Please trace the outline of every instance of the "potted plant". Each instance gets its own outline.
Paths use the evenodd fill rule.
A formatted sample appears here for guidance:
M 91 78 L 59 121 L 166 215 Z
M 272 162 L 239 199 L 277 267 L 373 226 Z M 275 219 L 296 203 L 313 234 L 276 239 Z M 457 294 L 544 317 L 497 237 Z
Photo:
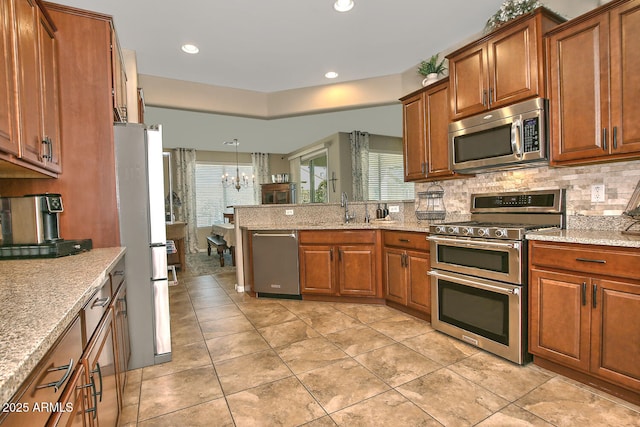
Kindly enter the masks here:
M 509 21 L 519 16 L 532 11 L 538 7 L 543 5 L 537 0 L 505 0 L 496 13 L 489 18 L 486 24 L 484 32 L 488 33 Z
M 439 54 L 437 54 L 432 56 L 428 61 L 422 61 L 418 69 L 418 73 L 426 77 L 422 82 L 422 86 L 426 86 L 438 80 L 438 76 L 446 71 L 445 63 L 445 59 L 439 62 L 438 61 Z

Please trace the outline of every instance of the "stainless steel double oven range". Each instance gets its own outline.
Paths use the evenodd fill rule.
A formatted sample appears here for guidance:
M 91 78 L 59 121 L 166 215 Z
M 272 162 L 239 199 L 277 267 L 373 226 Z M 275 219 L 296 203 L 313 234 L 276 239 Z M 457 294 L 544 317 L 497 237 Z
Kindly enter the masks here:
M 525 233 L 530 230 L 545 228 L 563 228 L 565 224 L 565 199 L 564 190 L 546 190 L 542 191 L 477 194 L 471 195 L 471 221 L 431 225 L 429 231 L 431 266 L 432 326 L 436 329 L 519 364 L 527 363 L 530 359 L 527 349 L 527 245 Z

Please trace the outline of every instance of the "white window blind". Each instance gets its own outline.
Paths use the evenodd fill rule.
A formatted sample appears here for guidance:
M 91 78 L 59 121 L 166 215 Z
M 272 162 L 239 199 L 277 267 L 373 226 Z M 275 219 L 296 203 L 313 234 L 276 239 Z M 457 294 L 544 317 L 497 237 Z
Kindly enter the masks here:
M 401 200 L 414 199 L 414 183 L 404 183 L 403 154 L 369 151 L 369 200 Z
M 226 206 L 241 205 L 252 205 L 257 204 L 254 197 L 253 184 L 242 188 L 238 191 L 234 186 L 225 187 L 222 183 L 222 175 L 229 174 L 229 180 L 236 175 L 236 165 L 226 164 L 203 163 L 199 162 L 196 165 L 196 214 L 198 227 L 206 227 L 216 223 L 220 223 L 224 222 L 223 213 L 233 211 Z M 239 165 L 240 177 L 244 173 L 250 177 L 254 175 L 252 165 Z

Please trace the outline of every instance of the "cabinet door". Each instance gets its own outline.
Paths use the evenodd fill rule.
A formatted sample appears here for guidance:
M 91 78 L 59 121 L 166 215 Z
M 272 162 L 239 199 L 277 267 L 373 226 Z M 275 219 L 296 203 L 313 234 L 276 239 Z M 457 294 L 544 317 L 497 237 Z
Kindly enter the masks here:
M 16 38 L 17 57 L 20 68 L 17 78 L 18 86 L 17 90 L 19 98 L 18 106 L 21 120 L 20 145 L 21 149 L 20 158 L 36 164 L 42 164 L 41 156 L 43 148 L 41 130 L 41 119 L 42 115 L 41 102 L 40 63 L 38 47 L 39 21 L 38 7 L 31 0 L 15 0 Z
M 11 33 L 12 22 L 10 10 L 11 1 L 7 0 L 2 0 L 0 3 L 0 62 L 2 65 L 0 67 L 0 151 L 18 156 L 19 150 L 17 132 L 17 117 L 15 109 L 14 78 L 12 39 Z
M 130 351 L 129 330 L 128 325 L 126 281 L 124 281 L 115 297 L 114 304 L 116 346 L 118 359 L 117 363 L 118 369 L 118 380 L 120 395 L 121 397 L 124 392 L 126 373 L 131 352 Z
M 536 34 L 536 20 L 532 19 L 517 26 L 492 40 L 488 45 L 489 73 L 489 108 L 496 108 L 534 97 L 540 93 L 540 87 L 538 68 L 538 38 Z
M 611 106 L 611 141 L 613 153 L 619 154 L 626 153 L 640 153 L 640 121 L 636 118 L 640 117 L 640 81 L 637 76 L 640 65 L 640 5 L 640 0 L 628 2 L 612 10 L 610 14 L 610 42 Z
M 407 278 L 405 266 L 405 261 L 406 255 L 404 250 L 389 248 L 384 248 L 384 275 L 385 299 L 407 306 Z
M 549 83 L 551 150 L 551 160 L 555 163 L 577 163 L 602 158 L 608 155 L 608 147 L 604 144 L 605 130 L 609 121 L 608 112 L 609 81 L 608 74 L 608 37 L 609 27 L 607 15 L 600 15 L 560 32 L 552 34 L 548 40 L 549 70 Z
M 334 255 L 335 250 L 333 246 L 321 245 L 311 245 L 307 246 L 301 245 L 299 249 L 300 280 L 301 292 L 305 294 L 335 295 L 334 280 Z
M 127 80 L 125 67 L 120 47 L 115 29 L 112 26 L 111 31 L 111 46 L 112 68 L 112 86 L 113 100 L 114 122 L 128 122 L 127 111 L 127 99 L 126 86 Z
M 93 415 L 94 421 L 101 427 L 116 427 L 119 413 L 119 409 L 116 374 L 115 355 L 115 347 L 113 337 L 113 318 L 110 310 L 105 317 L 92 341 L 87 358 L 89 381 L 95 385 L 97 398 L 97 407 Z
M 484 111 L 487 107 L 488 72 L 487 68 L 488 64 L 486 43 L 464 51 L 453 57 L 449 58 L 450 82 L 452 94 L 451 115 L 452 121 Z
M 640 340 L 640 285 L 614 281 L 593 279 L 592 285 L 593 299 L 591 305 L 593 309 L 592 336 L 591 371 L 600 376 L 628 388 L 640 391 L 640 366 L 638 359 Z
M 338 253 L 339 275 L 339 291 L 340 295 L 360 296 L 376 296 L 377 290 L 376 272 L 375 245 L 354 245 L 352 246 L 338 246 Z
M 424 179 L 426 176 L 426 147 L 425 108 L 423 92 L 409 99 L 403 101 L 403 143 L 404 165 L 404 182 L 412 181 Z
M 54 412 L 46 423 L 47 427 L 59 426 L 64 427 L 84 427 L 90 425 L 87 417 L 88 411 L 93 405 L 93 401 L 92 388 L 91 384 L 87 384 L 84 366 L 81 363 L 71 378 L 67 387 L 59 403 L 59 407 L 63 410 L 60 412 Z
M 430 261 L 428 253 L 408 251 L 407 256 L 408 284 L 407 306 L 430 314 L 431 299 L 430 286 L 430 281 L 427 273 L 430 268 Z
M 60 128 L 59 105 L 59 91 L 57 73 L 57 46 L 53 31 L 45 19 L 39 13 L 39 39 L 41 70 L 42 98 L 42 136 L 48 143 L 48 147 L 43 147 L 45 158 L 45 168 L 53 172 L 61 172 L 61 149 Z
M 532 354 L 585 371 L 589 370 L 590 342 L 591 298 L 588 291 L 590 283 L 587 277 L 549 272 L 541 270 L 531 269 L 529 303 L 529 350 Z
M 449 121 L 449 85 L 446 80 L 444 84 L 440 84 L 426 92 L 424 97 L 425 101 L 426 119 L 426 144 L 428 154 L 425 159 L 427 166 L 427 177 L 437 177 L 453 175 L 450 168 L 449 149 L 448 127 Z

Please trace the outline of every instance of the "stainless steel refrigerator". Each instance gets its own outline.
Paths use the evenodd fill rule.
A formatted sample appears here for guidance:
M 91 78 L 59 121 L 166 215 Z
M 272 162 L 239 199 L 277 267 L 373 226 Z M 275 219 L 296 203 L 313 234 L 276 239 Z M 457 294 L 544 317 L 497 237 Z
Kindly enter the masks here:
M 131 349 L 130 369 L 162 363 L 171 360 L 171 342 L 167 264 L 162 143 L 162 131 L 159 125 L 149 126 L 138 124 L 114 124 L 114 131 L 117 189 L 121 245 L 126 247 L 126 267 L 127 301 Z

